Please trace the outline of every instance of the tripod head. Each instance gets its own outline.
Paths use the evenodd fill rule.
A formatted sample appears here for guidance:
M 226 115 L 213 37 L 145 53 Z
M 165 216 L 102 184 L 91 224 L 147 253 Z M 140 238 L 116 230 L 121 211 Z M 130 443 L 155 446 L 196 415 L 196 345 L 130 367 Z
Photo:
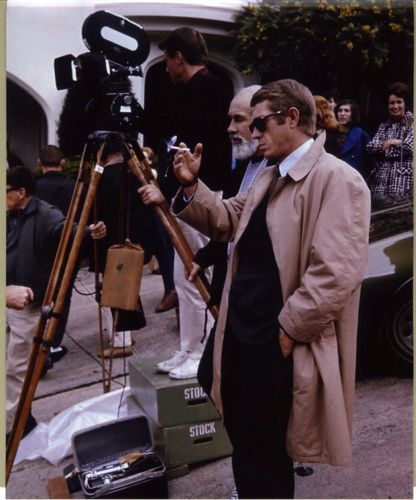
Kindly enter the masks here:
M 101 155 L 101 160 L 105 162 L 109 154 L 116 152 L 122 152 L 125 160 L 129 159 L 131 156 L 131 150 L 132 150 L 140 161 L 145 161 L 146 159 L 141 148 L 135 139 L 131 135 L 127 133 L 103 130 L 96 130 L 88 136 L 88 145 L 92 148 L 95 153 L 103 146 L 103 149 Z M 126 148 L 126 144 L 129 144 L 130 151 Z

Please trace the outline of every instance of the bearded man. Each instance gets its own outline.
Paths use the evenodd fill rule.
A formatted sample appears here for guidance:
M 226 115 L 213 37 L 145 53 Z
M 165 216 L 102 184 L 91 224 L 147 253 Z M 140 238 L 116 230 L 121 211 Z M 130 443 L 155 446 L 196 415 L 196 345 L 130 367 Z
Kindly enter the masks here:
M 231 141 L 233 156 L 237 162 L 228 179 L 223 194 L 224 199 L 246 192 L 253 184 L 256 178 L 267 165 L 267 160 L 257 154 L 258 140 L 253 138 L 249 127 L 252 117 L 251 99 L 255 92 L 261 88 L 258 84 L 244 88 L 238 92 L 230 104 L 228 116 L 230 120 L 229 126 L 227 130 Z M 212 240 L 197 252 L 194 258 L 193 269 L 189 276 L 190 281 L 194 280 L 199 270 L 214 265 L 213 277 L 211 287 L 211 303 L 219 306 L 226 274 L 230 247 L 227 243 Z

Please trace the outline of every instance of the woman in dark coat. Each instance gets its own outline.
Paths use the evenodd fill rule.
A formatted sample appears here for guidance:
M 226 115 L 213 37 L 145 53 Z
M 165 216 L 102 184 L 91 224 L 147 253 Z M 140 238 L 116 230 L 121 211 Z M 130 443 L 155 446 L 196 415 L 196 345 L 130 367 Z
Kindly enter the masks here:
M 360 119 L 358 106 L 356 102 L 348 99 L 344 99 L 339 102 L 334 110 L 339 124 L 336 139 L 336 148 L 335 155 L 340 158 L 360 172 L 363 177 L 367 178 L 369 174 L 369 162 L 367 156 L 366 147 L 370 139 L 368 133 L 358 126 Z
M 374 175 L 370 181 L 370 187 L 373 201 L 377 202 L 392 201 L 398 201 L 404 199 L 413 199 L 413 115 L 410 111 L 406 111 L 406 102 L 409 96 L 409 89 L 407 85 L 397 81 L 388 88 L 388 107 L 389 117 L 385 122 L 381 123 L 374 137 L 367 145 L 368 154 L 373 158 L 376 164 Z

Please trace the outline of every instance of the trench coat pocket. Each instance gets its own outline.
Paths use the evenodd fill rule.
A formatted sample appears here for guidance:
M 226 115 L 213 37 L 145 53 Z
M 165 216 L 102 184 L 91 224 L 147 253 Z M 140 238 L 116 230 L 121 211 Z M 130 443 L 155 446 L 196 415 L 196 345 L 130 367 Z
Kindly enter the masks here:
M 319 371 L 314 358 L 310 344 L 295 345 L 293 354 L 294 358 L 293 385 L 293 394 L 292 411 L 287 435 L 290 453 L 293 458 L 299 455 L 303 455 L 307 450 L 307 454 L 313 456 L 318 456 L 322 451 L 320 428 L 318 424 L 320 419 L 320 411 L 316 404 L 316 397 L 318 389 L 321 383 Z M 293 422 L 302 422 L 303 426 L 293 426 Z

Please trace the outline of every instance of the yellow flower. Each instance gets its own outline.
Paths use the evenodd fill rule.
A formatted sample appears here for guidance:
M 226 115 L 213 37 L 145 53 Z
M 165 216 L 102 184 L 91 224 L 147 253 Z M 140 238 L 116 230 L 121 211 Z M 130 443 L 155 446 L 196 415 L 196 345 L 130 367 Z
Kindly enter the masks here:
M 394 32 L 400 32 L 401 30 L 401 25 L 400 25 L 396 23 L 389 23 L 389 25 L 390 29 Z
M 347 49 L 351 51 L 352 50 L 354 46 L 352 42 L 350 40 L 346 45 Z

